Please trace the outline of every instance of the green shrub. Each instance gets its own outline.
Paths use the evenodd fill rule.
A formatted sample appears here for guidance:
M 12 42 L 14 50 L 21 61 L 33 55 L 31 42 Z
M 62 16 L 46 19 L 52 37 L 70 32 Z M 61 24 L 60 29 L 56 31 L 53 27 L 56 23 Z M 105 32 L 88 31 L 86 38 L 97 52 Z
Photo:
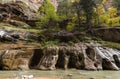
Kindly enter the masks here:
M 59 42 L 59 40 L 49 40 L 51 41 L 46 41 L 41 43 L 41 45 L 45 47 L 50 46 L 54 46 L 58 44 Z
M 111 48 L 120 49 L 120 44 L 115 42 L 105 41 L 98 41 L 103 45 Z
M 75 44 L 73 41 L 68 41 L 68 44 L 71 46 Z
M 49 28 L 47 27 L 55 26 L 57 24 L 58 18 L 57 14 L 56 14 L 54 6 L 51 4 L 50 0 L 44 0 L 43 4 L 42 5 L 39 9 L 40 15 L 41 15 L 40 20 L 40 21 L 36 23 L 36 26 L 40 27 L 44 27 Z

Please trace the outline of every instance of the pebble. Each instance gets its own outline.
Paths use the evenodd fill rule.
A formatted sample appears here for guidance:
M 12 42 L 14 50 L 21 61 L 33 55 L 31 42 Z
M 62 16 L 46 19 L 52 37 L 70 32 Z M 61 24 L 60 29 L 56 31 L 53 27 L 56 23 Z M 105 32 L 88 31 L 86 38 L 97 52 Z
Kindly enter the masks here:
M 88 79 L 95 79 L 91 77 L 91 78 Z
M 66 75 L 71 77 L 73 75 L 71 74 Z

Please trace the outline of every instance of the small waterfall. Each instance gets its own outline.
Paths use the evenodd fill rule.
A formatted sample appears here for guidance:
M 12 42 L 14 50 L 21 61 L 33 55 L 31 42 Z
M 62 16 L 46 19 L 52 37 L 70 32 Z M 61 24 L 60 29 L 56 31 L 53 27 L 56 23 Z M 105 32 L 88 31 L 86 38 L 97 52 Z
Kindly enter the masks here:
M 98 54 L 103 58 L 107 58 L 107 59 L 109 58 L 104 55 L 106 54 L 103 54 L 102 50 L 101 52 L 102 49 L 98 47 L 96 47 L 94 48 L 96 53 Z
M 98 47 L 102 50 L 100 51 L 104 53 L 103 54 L 108 58 L 106 59 L 110 59 L 112 56 L 112 54 L 106 50 L 107 48 Z
M 112 55 L 118 55 L 118 54 L 115 50 L 111 48 L 111 49 L 108 50 L 110 51 Z
M 109 48 L 105 47 L 95 47 L 94 49 L 97 54 L 101 57 L 102 61 L 101 60 L 103 69 L 112 70 L 119 70 L 120 66 L 120 62 L 119 58 L 120 54 L 118 50 L 116 49 Z

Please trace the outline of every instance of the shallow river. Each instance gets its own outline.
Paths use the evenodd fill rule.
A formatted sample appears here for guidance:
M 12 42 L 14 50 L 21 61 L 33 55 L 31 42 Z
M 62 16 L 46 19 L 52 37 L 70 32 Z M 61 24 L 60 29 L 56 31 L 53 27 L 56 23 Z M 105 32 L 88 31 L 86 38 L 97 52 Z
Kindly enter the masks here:
M 30 70 L 32 71 L 0 71 L 0 79 L 21 79 L 21 76 L 26 75 L 34 75 L 35 79 L 120 79 L 120 71 L 89 71 L 75 70 L 62 70 L 48 71 Z M 19 78 L 16 78 L 17 77 Z

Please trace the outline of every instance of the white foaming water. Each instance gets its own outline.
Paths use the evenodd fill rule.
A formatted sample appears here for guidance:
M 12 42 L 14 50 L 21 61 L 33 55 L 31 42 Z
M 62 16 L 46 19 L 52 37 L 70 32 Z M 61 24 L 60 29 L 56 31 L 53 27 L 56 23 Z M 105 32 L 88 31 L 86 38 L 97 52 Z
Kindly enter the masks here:
M 97 53 L 103 58 L 109 58 L 107 57 L 102 53 L 104 52 L 100 52 L 102 51 L 97 47 L 94 48 Z

